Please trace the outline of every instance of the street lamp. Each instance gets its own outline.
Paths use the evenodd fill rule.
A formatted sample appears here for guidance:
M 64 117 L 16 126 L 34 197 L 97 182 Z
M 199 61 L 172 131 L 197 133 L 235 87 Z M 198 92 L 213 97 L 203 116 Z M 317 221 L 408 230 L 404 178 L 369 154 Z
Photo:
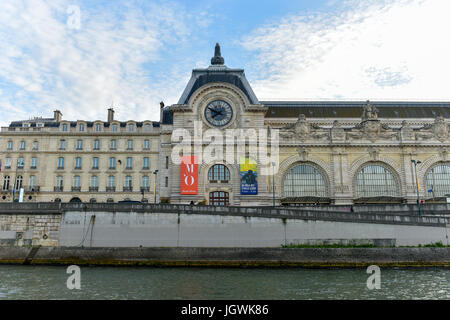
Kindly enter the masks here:
M 411 161 L 414 165 L 414 169 L 416 181 L 417 199 L 419 213 L 419 217 L 421 214 L 421 205 L 420 200 L 419 187 L 419 183 L 417 173 L 417 165 L 421 163 L 421 161 L 411 160 Z
M 156 204 L 156 183 L 158 170 L 156 170 L 152 173 L 155 175 L 154 184 L 154 204 Z
M 273 207 L 275 207 L 275 173 L 274 169 L 276 164 L 274 163 L 276 162 L 272 162 L 273 170 L 272 169 L 273 173 L 272 175 L 273 187 Z
M 18 158 L 17 161 L 15 175 L 15 179 L 13 183 L 13 188 L 12 201 L 15 202 L 15 197 L 16 189 L 19 188 L 17 177 L 18 175 L 19 164 L 23 169 L 24 165 L 24 161 L 20 161 L 20 158 Z

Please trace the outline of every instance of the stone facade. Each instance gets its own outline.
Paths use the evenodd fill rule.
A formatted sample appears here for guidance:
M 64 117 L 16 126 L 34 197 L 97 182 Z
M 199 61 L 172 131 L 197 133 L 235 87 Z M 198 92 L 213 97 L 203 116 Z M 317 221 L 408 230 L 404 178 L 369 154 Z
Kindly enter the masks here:
M 126 200 L 167 202 L 186 204 L 192 202 L 210 204 L 211 194 L 218 192 L 226 193 L 228 205 L 246 206 L 317 203 L 345 204 L 360 203 L 414 203 L 418 198 L 436 202 L 443 201 L 450 190 L 450 135 L 449 128 L 450 102 L 357 102 L 259 101 L 245 77 L 244 70 L 227 68 L 218 48 L 209 68 L 195 69 L 178 103 L 167 107 L 161 106 L 160 122 L 115 121 L 110 109 L 107 121 L 65 121 L 57 110 L 53 118 L 14 122 L 8 127 L 3 128 L 0 137 L 0 159 L 2 163 L 0 201 L 12 201 L 13 183 L 20 174 L 25 191 L 24 201 L 80 201 L 115 202 Z M 241 181 L 238 163 L 227 163 L 221 160 L 199 164 L 197 195 L 181 195 L 181 166 L 171 160 L 178 142 L 173 139 L 173 132 L 181 128 L 195 138 L 196 123 L 202 123 L 202 133 L 214 128 L 223 133 L 229 129 L 258 130 L 262 129 L 279 130 L 279 153 L 276 175 L 258 174 L 258 193 L 254 195 L 241 195 Z M 227 124 L 215 127 L 206 118 L 206 108 L 214 101 L 224 101 L 233 111 Z M 212 181 L 207 174 L 215 164 L 224 164 L 231 174 L 226 181 Z M 311 172 L 316 182 L 307 182 L 299 169 Z M 117 161 L 115 170 L 108 167 L 111 156 Z M 82 157 L 82 169 L 76 169 L 76 157 Z M 17 168 L 17 160 L 23 158 L 25 163 L 24 168 Z M 74 176 L 80 176 L 80 185 L 74 188 Z M 98 158 L 99 168 L 92 168 L 93 158 Z M 83 150 L 77 150 L 78 140 L 83 140 Z M 59 158 L 64 158 L 64 168 L 58 168 Z M 126 168 L 128 158 L 133 158 L 132 168 Z M 10 185 L 5 189 L 5 176 L 10 176 Z M 28 183 L 31 176 L 35 176 L 34 188 Z M 110 188 L 109 177 L 114 176 L 114 188 Z M 60 148 L 61 139 L 66 141 L 65 151 Z M 111 149 L 111 140 L 116 140 L 117 148 Z M 32 158 L 36 158 L 37 166 L 31 168 Z M 132 189 L 127 188 L 127 178 L 132 181 Z M 58 187 L 58 177 L 62 177 L 62 189 Z M 237 144 L 230 152 L 237 155 Z M 99 140 L 99 149 L 95 148 L 95 140 Z M 93 176 L 97 177 L 98 183 L 92 183 Z M 148 158 L 148 166 L 144 165 L 144 158 Z M 258 162 L 258 168 L 263 168 L 263 164 Z M 25 149 L 20 148 L 24 140 Z M 194 141 L 189 145 L 195 149 Z M 38 149 L 32 149 L 36 142 Z M 133 146 L 129 148 L 129 139 Z M 419 188 L 416 182 L 417 173 Z
M 20 175 L 25 193 L 24 202 L 46 202 L 57 201 L 68 202 L 74 199 L 79 199 L 84 202 L 115 202 L 127 199 L 138 201 L 142 200 L 153 201 L 155 178 L 154 171 L 158 166 L 158 156 L 160 141 L 160 130 L 158 122 L 145 121 L 141 122 L 132 121 L 122 122 L 110 118 L 111 122 L 93 121 L 58 121 L 56 117 L 52 119 L 37 119 L 15 123 L 2 129 L 0 137 L 0 162 L 2 160 L 0 202 L 9 202 L 20 197 L 17 191 L 13 196 L 14 182 Z M 131 188 L 127 188 L 126 176 L 131 177 Z M 10 176 L 9 186 L 5 186 L 5 179 Z M 22 167 L 18 162 L 21 157 L 25 161 Z M 149 177 L 144 186 L 143 176 Z M 110 183 L 110 176 L 114 177 L 114 184 Z M 62 184 L 58 184 L 58 177 L 62 177 Z M 79 177 L 79 183 L 75 183 L 75 176 Z M 132 162 L 128 163 L 126 158 L 132 158 Z M 112 165 L 110 158 L 116 159 Z M 92 176 L 97 177 L 94 183 Z M 77 158 L 82 159 L 77 164 Z M 30 183 L 34 178 L 34 184 Z

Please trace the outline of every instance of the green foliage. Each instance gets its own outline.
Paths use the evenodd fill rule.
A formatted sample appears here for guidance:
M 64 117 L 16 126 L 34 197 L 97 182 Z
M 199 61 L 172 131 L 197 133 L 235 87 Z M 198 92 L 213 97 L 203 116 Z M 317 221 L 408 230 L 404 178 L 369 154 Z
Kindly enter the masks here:
M 437 242 L 429 244 L 425 244 L 424 247 L 450 247 L 450 246 L 446 245 L 445 245 L 440 241 L 438 242 Z

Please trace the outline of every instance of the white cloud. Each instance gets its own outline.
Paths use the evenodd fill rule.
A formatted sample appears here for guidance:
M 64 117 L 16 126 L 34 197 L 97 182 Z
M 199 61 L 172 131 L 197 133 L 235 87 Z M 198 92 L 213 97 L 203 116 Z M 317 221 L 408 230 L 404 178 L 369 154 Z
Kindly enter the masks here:
M 448 36 L 450 21 L 447 16 L 450 11 L 450 0 L 407 0 L 403 1 L 349 1 L 332 15 L 321 13 L 311 16 L 290 16 L 275 24 L 261 27 L 243 39 L 242 44 L 246 49 L 256 52 L 256 65 L 250 71 L 259 78 L 251 83 L 260 99 L 313 99 L 324 100 L 328 99 L 389 100 L 450 100 L 450 92 L 447 79 L 450 72 L 450 42 Z
M 130 119 L 142 120 L 146 119 L 159 120 L 159 100 L 176 101 L 184 83 L 173 83 L 174 79 L 157 75 L 150 69 L 144 69 L 143 64 L 151 62 L 155 63 L 162 59 L 166 45 L 185 40 L 191 31 L 180 16 L 177 5 L 166 2 L 162 4 L 145 3 L 146 7 L 121 5 L 122 11 L 118 12 L 113 6 L 102 11 L 95 8 L 83 7 L 83 2 L 63 0 L 3 0 L 0 11 L 0 37 L 2 44 L 0 55 L 0 85 L 3 93 L 0 97 L 0 125 L 7 125 L 11 120 L 27 119 L 32 116 L 52 116 L 52 110 L 59 108 L 63 113 L 65 119 L 106 119 L 106 109 L 113 101 L 117 115 L 121 120 Z M 68 6 L 79 4 L 81 13 L 81 24 L 79 29 L 70 28 L 67 22 L 70 16 L 67 11 Z

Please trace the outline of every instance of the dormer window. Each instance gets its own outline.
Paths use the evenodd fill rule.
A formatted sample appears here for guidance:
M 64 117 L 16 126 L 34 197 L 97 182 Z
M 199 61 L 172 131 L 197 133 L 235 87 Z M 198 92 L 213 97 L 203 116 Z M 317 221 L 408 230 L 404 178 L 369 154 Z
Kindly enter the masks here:
M 62 126 L 62 130 L 63 132 L 67 132 L 68 130 L 68 125 L 67 124 L 63 124 Z
M 23 123 L 23 127 L 27 128 L 31 126 L 30 125 L 29 123 Z
M 102 124 L 96 124 L 96 128 L 95 126 L 96 130 L 96 132 L 101 132 L 102 126 Z
M 129 132 L 134 132 L 135 128 L 134 124 L 129 124 Z
M 118 130 L 118 125 L 117 124 L 113 124 L 112 126 L 112 130 L 113 132 L 117 132 Z
M 37 122 L 36 127 L 40 128 L 44 127 L 44 123 L 38 123 Z
M 79 126 L 79 130 L 80 132 L 84 132 L 85 130 L 85 125 L 84 124 L 80 124 Z

